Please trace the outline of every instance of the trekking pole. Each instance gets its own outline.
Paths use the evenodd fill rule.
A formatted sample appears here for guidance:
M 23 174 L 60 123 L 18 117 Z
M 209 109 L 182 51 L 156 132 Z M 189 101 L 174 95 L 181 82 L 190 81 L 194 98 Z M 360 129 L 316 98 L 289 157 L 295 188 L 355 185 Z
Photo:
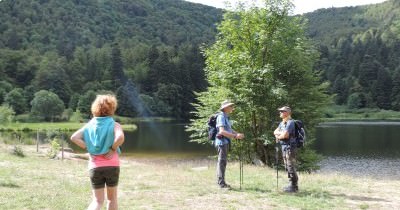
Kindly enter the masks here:
M 243 183 L 243 143 L 242 140 L 239 144 L 239 154 L 240 170 L 240 190 L 242 189 L 241 187 Z
M 275 145 L 275 159 L 276 175 L 276 182 L 277 192 L 278 190 L 278 166 L 279 160 L 278 162 L 279 154 L 279 146 L 277 142 Z
M 243 186 L 244 172 L 244 158 L 243 160 L 244 156 L 244 142 L 240 142 L 242 143 L 242 156 L 241 154 L 242 158 L 242 182 L 241 180 Z

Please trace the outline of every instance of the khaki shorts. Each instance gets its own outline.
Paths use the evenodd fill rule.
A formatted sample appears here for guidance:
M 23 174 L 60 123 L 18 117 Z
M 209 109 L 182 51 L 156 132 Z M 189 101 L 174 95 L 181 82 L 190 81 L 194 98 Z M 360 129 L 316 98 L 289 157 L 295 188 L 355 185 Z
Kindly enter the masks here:
M 104 186 L 110 187 L 114 187 L 118 185 L 120 169 L 121 168 L 112 166 L 113 167 L 102 167 L 90 169 L 89 174 L 91 182 L 92 188 L 94 189 L 98 189 L 106 187 Z

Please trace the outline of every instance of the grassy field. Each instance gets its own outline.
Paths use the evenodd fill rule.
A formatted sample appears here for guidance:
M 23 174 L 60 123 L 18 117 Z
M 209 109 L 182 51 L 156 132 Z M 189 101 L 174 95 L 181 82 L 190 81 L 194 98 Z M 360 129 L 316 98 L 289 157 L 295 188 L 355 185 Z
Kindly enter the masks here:
M 400 180 L 381 180 L 370 178 L 357 178 L 338 174 L 300 174 L 300 192 L 296 194 L 286 194 L 276 190 L 276 171 L 268 168 L 245 165 L 244 170 L 244 183 L 239 190 L 239 163 L 229 162 L 227 170 L 226 178 L 233 188 L 232 190 L 223 190 L 218 188 L 215 183 L 215 160 L 204 158 L 179 158 L 169 157 L 161 158 L 138 156 L 121 156 L 122 164 L 119 191 L 119 201 L 120 209 L 238 209 L 400 209 Z M 38 154 L 35 147 L 19 145 L 26 157 L 19 157 L 12 154 L 14 146 L 0 143 L 0 209 L 49 209 L 53 210 L 78 209 L 85 209 L 91 200 L 91 193 L 87 170 L 86 160 L 76 159 L 53 160 L 46 157 L 46 148 L 42 147 Z M 279 188 L 283 187 L 287 180 L 283 171 L 279 172 Z

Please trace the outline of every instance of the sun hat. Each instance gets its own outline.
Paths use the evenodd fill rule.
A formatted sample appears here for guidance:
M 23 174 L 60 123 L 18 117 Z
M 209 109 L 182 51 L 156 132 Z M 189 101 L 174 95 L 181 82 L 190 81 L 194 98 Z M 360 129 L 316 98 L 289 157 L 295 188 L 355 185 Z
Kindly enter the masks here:
M 231 106 L 235 104 L 229 101 L 230 100 L 226 100 L 222 102 L 220 108 L 221 112 L 224 108 Z

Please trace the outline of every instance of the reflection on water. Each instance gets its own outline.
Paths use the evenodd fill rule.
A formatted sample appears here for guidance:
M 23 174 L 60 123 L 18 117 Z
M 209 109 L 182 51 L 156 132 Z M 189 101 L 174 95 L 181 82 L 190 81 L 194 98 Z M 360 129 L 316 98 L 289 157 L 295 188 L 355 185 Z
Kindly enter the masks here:
M 331 156 L 341 156 L 346 155 L 368 157 L 400 157 L 400 141 L 397 140 L 400 135 L 400 122 L 333 122 L 331 123 L 322 123 L 317 128 L 317 138 L 315 145 L 316 150 L 324 155 Z
M 213 148 L 209 145 L 201 145 L 194 142 L 190 142 L 189 133 L 185 131 L 185 124 L 180 123 L 168 122 L 141 122 L 137 124 L 137 130 L 130 132 L 125 132 L 125 142 L 122 148 L 124 152 L 143 153 L 149 152 L 154 153 L 180 153 L 205 154 L 209 154 L 213 152 Z

